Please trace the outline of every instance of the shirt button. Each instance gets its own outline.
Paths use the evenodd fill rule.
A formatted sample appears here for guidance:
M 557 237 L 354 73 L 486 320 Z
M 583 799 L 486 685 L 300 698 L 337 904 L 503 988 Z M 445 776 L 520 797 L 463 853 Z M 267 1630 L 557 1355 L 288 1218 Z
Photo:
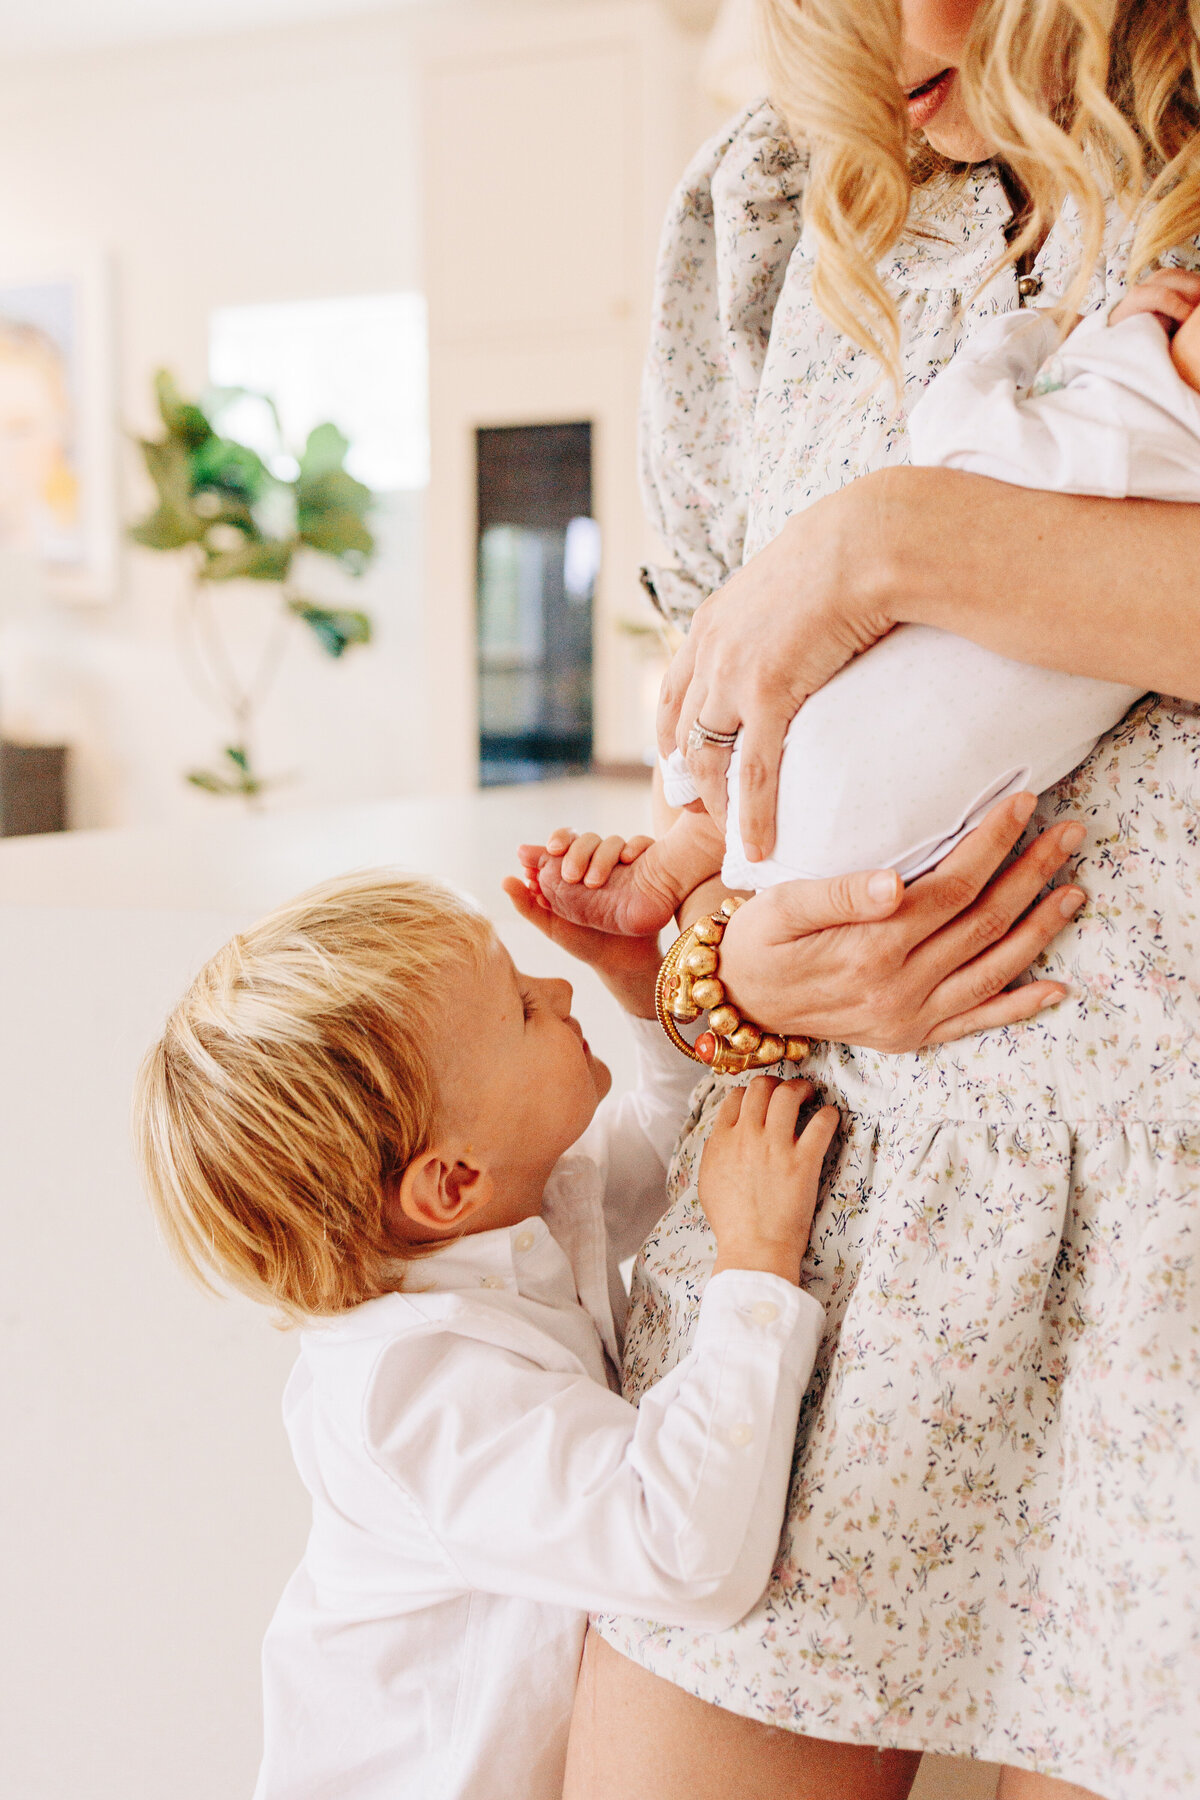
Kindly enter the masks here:
M 514 1247 L 520 1253 L 525 1253 L 532 1249 L 536 1241 L 536 1234 L 531 1230 L 524 1230 L 515 1238 Z
M 503 1289 L 506 1285 L 504 1278 L 497 1276 L 486 1276 L 481 1278 L 481 1286 L 486 1289 L 491 1290 L 496 1290 Z
M 1042 278 L 1033 274 L 1023 276 L 1017 281 L 1018 294 L 1023 299 L 1033 298 L 1041 292 L 1043 285 Z
M 753 1427 L 747 1423 L 738 1423 L 730 1429 L 728 1435 L 730 1443 L 736 1447 L 745 1447 L 752 1441 L 754 1434 Z
M 776 1304 L 766 1301 L 760 1301 L 751 1308 L 751 1318 L 760 1325 L 768 1325 L 776 1321 L 779 1315 L 779 1310 Z

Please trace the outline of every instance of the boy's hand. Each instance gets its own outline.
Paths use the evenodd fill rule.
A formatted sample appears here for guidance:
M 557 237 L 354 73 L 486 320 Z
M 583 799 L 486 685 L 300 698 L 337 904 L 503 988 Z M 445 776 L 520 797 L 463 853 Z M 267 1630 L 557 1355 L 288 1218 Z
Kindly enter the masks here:
M 566 829 L 552 833 L 548 846 L 521 846 L 518 851 L 525 879 L 507 878 L 502 885 L 518 914 L 570 955 L 594 968 L 625 1009 L 637 1017 L 655 1017 L 655 986 L 661 961 L 657 932 L 640 936 L 620 935 L 565 919 L 553 911 L 539 889 L 537 876 L 542 857 L 548 854 L 573 858 L 572 873 L 576 882 L 594 866 L 603 872 L 599 877 L 601 884 L 619 863 L 635 860 L 652 840 L 597 839 L 594 835 L 580 838 Z
M 717 1239 L 718 1253 L 713 1273 L 732 1268 L 762 1270 L 797 1284 L 817 1201 L 823 1161 L 840 1119 L 834 1106 L 822 1106 L 797 1139 L 796 1126 L 801 1106 L 813 1096 L 813 1084 L 804 1078 L 785 1082 L 765 1075 L 731 1091 L 721 1107 L 702 1156 L 698 1185 L 701 1204 Z
M 1114 325 L 1140 313 L 1150 313 L 1156 316 L 1168 334 L 1173 336 L 1180 325 L 1186 322 L 1200 302 L 1200 274 L 1178 269 L 1157 270 L 1130 289 L 1109 315 L 1109 323 Z

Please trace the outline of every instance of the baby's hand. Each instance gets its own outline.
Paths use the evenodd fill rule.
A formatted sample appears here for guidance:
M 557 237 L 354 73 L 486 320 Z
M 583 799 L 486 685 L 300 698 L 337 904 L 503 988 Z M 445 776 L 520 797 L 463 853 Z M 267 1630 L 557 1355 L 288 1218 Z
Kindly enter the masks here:
M 765 1075 L 731 1091 L 722 1105 L 702 1156 L 698 1182 L 700 1202 L 717 1239 L 718 1255 L 713 1273 L 732 1268 L 763 1270 L 797 1284 L 815 1210 L 823 1162 L 840 1118 L 834 1106 L 823 1106 L 796 1137 L 799 1110 L 814 1094 L 813 1084 L 805 1078 L 786 1082 Z
M 1141 313 L 1150 313 L 1157 317 L 1169 335 L 1173 335 L 1180 325 L 1186 322 L 1200 303 L 1200 274 L 1173 268 L 1154 272 L 1129 290 L 1109 316 L 1109 323 L 1114 325 Z
M 549 908 L 561 918 L 605 933 L 636 937 L 655 935 L 669 922 L 681 897 L 664 878 L 654 840 L 643 836 L 627 840 L 613 835 L 602 840 L 595 833 L 578 835 L 565 828 L 553 832 L 545 846 L 520 846 L 518 853 L 528 881 L 532 881 Z
M 579 839 L 570 830 L 553 833 L 548 846 L 521 846 L 519 852 L 524 879 L 508 878 L 502 885 L 517 912 L 568 954 L 596 969 L 602 980 L 629 1013 L 646 1018 L 655 1017 L 655 986 L 660 963 L 657 929 L 635 936 L 612 932 L 592 924 L 566 918 L 553 908 L 541 889 L 538 874 L 555 845 L 555 860 L 563 859 L 581 843 L 585 849 L 576 852 L 572 868 L 586 874 L 595 857 L 588 844 L 605 849 L 598 866 L 605 869 L 614 845 L 618 847 L 610 866 L 617 866 L 622 848 L 636 858 L 650 844 L 650 839 L 608 839 L 602 847 L 597 838 Z

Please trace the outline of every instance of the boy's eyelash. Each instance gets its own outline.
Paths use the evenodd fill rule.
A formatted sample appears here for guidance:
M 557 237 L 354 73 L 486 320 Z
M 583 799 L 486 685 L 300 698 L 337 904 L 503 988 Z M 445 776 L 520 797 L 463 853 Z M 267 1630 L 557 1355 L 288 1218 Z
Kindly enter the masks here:
M 522 993 L 521 997 L 525 1021 L 528 1022 L 532 1015 L 534 1008 L 534 1002 L 530 994 Z

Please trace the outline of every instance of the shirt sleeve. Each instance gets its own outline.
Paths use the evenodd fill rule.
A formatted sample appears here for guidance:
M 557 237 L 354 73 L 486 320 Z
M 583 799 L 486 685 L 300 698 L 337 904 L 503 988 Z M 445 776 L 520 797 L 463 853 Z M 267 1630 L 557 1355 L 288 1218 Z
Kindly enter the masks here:
M 692 1093 L 705 1070 L 682 1054 L 669 1042 L 657 1021 L 631 1017 L 627 1020 L 634 1040 L 636 1071 L 633 1089 L 604 1103 L 579 1146 L 594 1159 L 601 1173 L 604 1212 L 610 1255 L 620 1261 L 635 1253 L 664 1210 L 666 1198 L 666 1173 L 689 1112 Z
M 370 1451 L 416 1511 L 466 1587 L 584 1609 L 629 1612 L 668 1623 L 722 1630 L 749 1611 L 768 1581 L 782 1525 L 800 1403 L 820 1341 L 824 1315 L 818 1302 L 776 1276 L 727 1270 L 709 1282 L 689 1355 L 634 1407 L 586 1376 L 546 1370 L 521 1356 L 443 1332 L 398 1342 L 384 1363 L 368 1405 Z

